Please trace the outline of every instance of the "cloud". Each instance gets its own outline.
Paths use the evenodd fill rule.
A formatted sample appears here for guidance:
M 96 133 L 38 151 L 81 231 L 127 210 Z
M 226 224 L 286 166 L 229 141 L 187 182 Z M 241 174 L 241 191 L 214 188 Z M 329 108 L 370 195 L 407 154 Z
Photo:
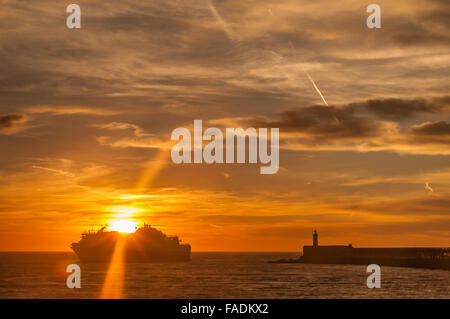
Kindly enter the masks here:
M 399 98 L 385 99 L 372 99 L 361 102 L 325 106 L 321 105 L 312 105 L 304 107 L 297 107 L 255 120 L 248 118 L 227 118 L 226 122 L 233 123 L 237 121 L 246 126 L 261 127 L 278 127 L 282 138 L 281 147 L 286 149 L 297 150 L 319 150 L 336 151 L 349 150 L 361 152 L 376 151 L 392 151 L 401 153 L 424 154 L 450 154 L 450 149 L 441 146 L 450 144 L 450 123 L 443 121 L 418 123 L 409 126 L 405 119 L 412 120 L 421 118 L 420 114 L 426 114 L 436 117 L 446 116 L 448 112 L 448 96 L 429 99 L 421 98 L 408 100 Z M 370 114 L 376 112 L 377 118 Z M 211 122 L 220 123 L 219 119 Z
M 260 121 L 256 121 L 254 124 L 261 127 L 278 127 L 284 131 L 308 133 L 311 137 L 337 139 L 342 138 L 365 137 L 375 136 L 384 132 L 383 127 L 383 122 L 367 113 L 367 110 L 374 113 L 383 120 L 390 120 L 394 123 L 401 120 L 412 118 L 417 115 L 422 113 L 435 114 L 446 114 L 450 109 L 446 108 L 450 105 L 450 98 L 447 96 L 438 98 L 428 99 L 423 98 L 419 99 L 403 99 L 399 98 L 383 99 L 369 99 L 363 102 L 349 103 L 337 106 L 333 105 L 324 106 L 322 105 L 314 105 L 287 110 L 270 117 L 277 120 L 268 119 Z M 411 132 L 422 133 L 433 130 L 438 134 L 443 134 L 448 129 L 445 122 L 440 122 L 436 123 L 427 123 L 422 126 L 413 127 Z
M 444 0 L 429 1 L 429 5 L 420 12 L 415 13 L 416 19 L 412 21 L 406 21 L 402 19 L 395 21 L 390 18 L 388 23 L 396 29 L 392 34 L 392 41 L 402 46 L 406 46 L 443 45 L 450 41 L 449 30 L 450 30 L 449 17 L 450 5 Z
M 159 138 L 154 134 L 148 133 L 138 125 L 129 123 L 121 122 L 112 122 L 107 124 L 95 125 L 93 126 L 113 131 L 132 130 L 132 136 L 101 136 L 96 139 L 100 144 L 120 148 L 126 148 L 130 147 L 137 148 L 168 148 L 173 144 L 169 139 L 165 140 Z
M 32 165 L 32 168 L 38 169 L 50 172 L 61 175 L 71 177 L 75 176 L 71 173 L 63 170 L 46 167 L 36 165 Z
M 433 145 L 437 145 L 437 147 L 443 147 L 444 149 L 448 149 L 448 145 L 450 145 L 450 122 L 442 121 L 430 122 L 428 121 L 420 124 L 414 125 L 407 131 L 405 140 L 412 144 Z
M 8 129 L 12 127 L 15 123 L 19 122 L 23 119 L 23 115 L 17 114 L 10 114 L 6 115 L 0 116 L 0 129 Z
M 438 135 L 445 136 L 448 138 L 450 137 L 450 122 L 440 121 L 437 122 L 426 122 L 416 125 L 412 126 L 410 132 L 415 135 L 440 136 Z
M 21 114 L 7 114 L 5 115 L 0 115 L 0 133 L 7 134 L 5 135 L 12 134 L 25 130 L 27 128 L 26 124 L 27 120 L 26 116 Z
M 124 130 L 131 129 L 133 130 L 135 135 L 138 136 L 146 136 L 150 135 L 146 133 L 145 132 L 142 128 L 137 125 L 131 123 L 119 122 L 109 122 L 111 123 L 95 125 L 94 126 L 105 129 L 110 130 Z
M 380 117 L 397 120 L 410 118 L 421 113 L 438 113 L 443 107 L 443 103 L 444 99 L 432 99 L 428 100 L 424 99 L 409 99 L 392 98 L 388 99 L 370 99 L 360 104 Z M 450 105 L 449 100 L 446 105 Z M 447 101 L 448 97 L 446 97 Z
M 78 114 L 101 115 L 114 115 L 122 112 L 96 107 L 70 106 L 47 106 L 39 105 L 37 106 L 27 107 L 25 110 L 30 113 L 48 113 L 54 115 Z
M 3 119 L 0 130 L 8 134 L 28 128 L 26 136 L 0 136 L 0 147 L 9 156 L 0 158 L 2 225 L 3 229 L 22 229 L 6 226 L 21 220 L 31 220 L 30 234 L 34 232 L 35 216 L 86 226 L 92 217 L 100 224 L 104 216 L 98 213 L 106 205 L 113 205 L 113 189 L 133 193 L 137 177 L 146 169 L 155 149 L 164 147 L 172 129 L 200 119 L 212 126 L 233 123 L 227 127 L 280 126 L 283 171 L 267 180 L 247 166 L 224 167 L 201 165 L 182 167 L 170 164 L 150 187 L 176 188 L 176 197 L 163 197 L 150 203 L 149 220 L 161 206 L 166 211 L 188 210 L 189 217 L 180 217 L 181 233 L 196 217 L 208 214 L 237 216 L 224 218 L 223 224 L 247 224 L 240 235 L 252 229 L 254 220 L 238 216 L 258 215 L 257 224 L 269 226 L 279 219 L 271 216 L 275 212 L 285 215 L 306 211 L 319 214 L 334 199 L 354 195 L 345 204 L 360 203 L 361 207 L 345 210 L 352 218 L 324 216 L 301 220 L 285 218 L 295 229 L 291 233 L 296 239 L 303 227 L 309 238 L 311 224 L 334 223 L 341 225 L 340 235 L 344 234 L 368 214 L 380 219 L 416 217 L 418 236 L 422 236 L 421 221 L 448 213 L 448 186 L 443 173 L 450 154 L 447 130 L 449 109 L 448 85 L 450 53 L 448 1 L 427 1 L 426 7 L 418 0 L 381 1 L 383 30 L 373 31 L 365 27 L 365 6 L 352 0 L 342 2 L 290 0 L 268 0 L 262 5 L 255 1 L 214 1 L 212 8 L 209 1 L 151 1 L 125 0 L 118 2 L 82 1 L 82 29 L 80 33 L 65 28 L 65 11 L 49 0 L 35 1 L 10 1 L 2 4 L 0 24 L 1 50 L 0 103 L 3 114 L 24 116 Z M 423 190 L 425 180 L 442 195 L 441 203 L 436 202 L 438 195 L 424 196 L 433 201 L 419 202 L 401 198 L 402 194 L 428 195 Z M 74 167 L 51 162 L 23 162 L 30 158 L 63 156 L 73 161 Z M 304 70 L 310 73 L 323 90 L 329 107 L 323 106 L 321 98 L 312 87 Z M 271 243 L 264 231 L 257 240 L 257 249 Z M 219 200 L 215 194 L 226 191 L 240 196 Z M 211 190 L 202 196 L 190 196 L 189 189 Z M 358 185 L 341 185 L 359 174 Z M 434 176 L 416 176 L 422 171 L 433 170 Z M 66 228 L 55 222 L 55 230 L 66 232 Z M 167 214 L 161 214 L 161 224 L 168 223 Z M 215 240 L 208 238 L 204 247 L 208 249 Z M 378 240 L 397 242 L 388 235 Z M 378 206 L 372 200 L 382 196 Z M 286 201 L 285 205 L 276 204 L 277 199 Z M 333 213 L 346 208 L 338 205 Z M 361 236 L 366 237 L 367 229 L 362 229 Z M 389 231 L 395 235 L 396 225 Z M 77 167 L 86 161 L 86 168 Z M 362 214 L 365 206 L 370 213 Z M 71 242 L 71 237 L 60 242 Z
M 380 129 L 378 125 L 371 119 L 357 115 L 353 106 L 347 106 L 339 108 L 335 106 L 312 105 L 307 107 L 298 108 L 282 112 L 274 116 L 279 120 L 269 120 L 257 121 L 254 125 L 258 127 L 277 127 L 282 131 L 304 133 L 313 138 L 318 139 L 339 139 L 358 138 L 372 136 L 378 134 Z

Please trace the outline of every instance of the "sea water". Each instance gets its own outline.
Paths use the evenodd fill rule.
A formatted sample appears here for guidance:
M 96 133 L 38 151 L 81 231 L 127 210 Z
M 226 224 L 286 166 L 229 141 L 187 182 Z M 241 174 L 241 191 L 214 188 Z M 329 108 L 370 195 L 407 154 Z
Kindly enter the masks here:
M 277 264 L 269 264 L 268 261 L 284 258 L 297 258 L 297 253 L 244 253 L 192 252 L 192 261 L 179 263 L 133 263 L 125 265 L 124 281 L 122 294 L 124 298 L 450 298 L 450 271 L 393 267 L 381 267 L 381 289 L 368 289 L 366 283 L 367 275 L 366 266 L 352 265 Z M 69 289 L 66 285 L 66 266 L 79 261 L 73 253 L 65 252 L 20 252 L 16 253 L 2 252 L 0 256 L 0 298 L 99 298 L 109 264 L 79 264 L 81 268 L 81 289 Z

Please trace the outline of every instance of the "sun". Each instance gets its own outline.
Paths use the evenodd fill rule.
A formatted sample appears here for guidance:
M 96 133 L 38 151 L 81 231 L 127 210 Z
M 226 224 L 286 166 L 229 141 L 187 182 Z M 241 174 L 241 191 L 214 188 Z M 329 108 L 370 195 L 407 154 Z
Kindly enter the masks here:
M 123 233 L 134 233 L 136 230 L 136 226 L 139 224 L 136 222 L 125 220 L 115 220 L 117 221 L 112 221 L 109 226 L 108 229 L 112 231 L 117 231 Z

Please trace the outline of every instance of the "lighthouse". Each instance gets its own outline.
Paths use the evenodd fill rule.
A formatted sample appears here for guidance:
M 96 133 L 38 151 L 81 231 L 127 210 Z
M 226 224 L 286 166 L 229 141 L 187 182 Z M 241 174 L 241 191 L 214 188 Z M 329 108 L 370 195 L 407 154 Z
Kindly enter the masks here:
M 314 230 L 313 235 L 313 247 L 316 247 L 314 248 L 318 247 L 318 235 L 316 230 Z

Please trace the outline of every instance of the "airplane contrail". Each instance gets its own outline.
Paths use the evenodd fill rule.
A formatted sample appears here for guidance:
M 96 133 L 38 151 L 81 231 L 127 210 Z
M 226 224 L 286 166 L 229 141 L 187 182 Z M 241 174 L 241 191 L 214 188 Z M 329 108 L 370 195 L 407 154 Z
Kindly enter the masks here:
M 321 92 L 317 86 L 312 78 L 306 70 L 304 70 L 305 73 L 311 82 L 317 92 L 320 96 L 326 106 L 328 106 L 328 104 Z
M 212 14 L 216 19 L 219 23 L 224 31 L 232 42 L 236 42 L 239 38 L 229 27 L 219 14 L 211 0 L 208 1 L 208 6 Z M 328 106 L 328 104 L 320 90 L 310 75 L 306 70 L 302 70 L 307 76 L 311 82 L 316 91 L 319 95 L 326 106 Z M 291 41 L 289 41 L 289 43 L 293 51 L 295 49 Z M 336 118 L 334 119 L 338 122 L 339 122 Z M 271 11 L 269 11 L 272 15 Z
M 216 19 L 219 23 L 224 31 L 227 35 L 230 40 L 234 42 L 240 39 L 239 38 L 232 30 L 231 30 L 227 24 L 222 18 L 216 9 L 214 5 L 211 0 L 208 1 L 208 6 L 212 14 Z
M 320 96 L 326 106 L 328 106 L 328 104 L 323 95 L 319 89 L 310 75 L 306 70 L 302 69 L 303 71 L 307 76 L 314 87 L 316 91 Z M 295 48 L 290 40 L 288 42 L 290 46 L 293 51 L 295 50 Z

